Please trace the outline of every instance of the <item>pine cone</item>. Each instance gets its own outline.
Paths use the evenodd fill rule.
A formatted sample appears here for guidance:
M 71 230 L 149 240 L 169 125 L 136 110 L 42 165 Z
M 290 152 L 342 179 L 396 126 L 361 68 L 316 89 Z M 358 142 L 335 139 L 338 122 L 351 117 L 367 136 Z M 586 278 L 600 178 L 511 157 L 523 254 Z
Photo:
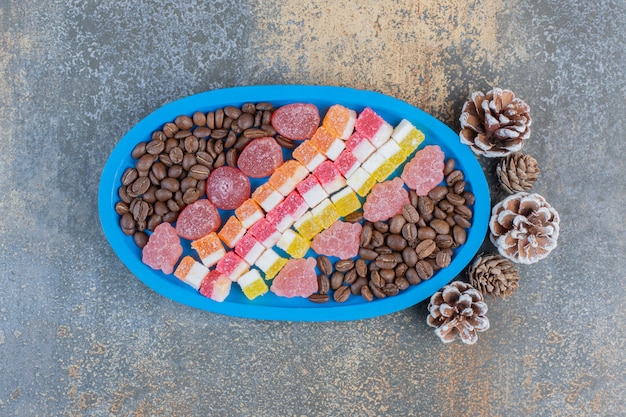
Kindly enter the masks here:
M 479 254 L 468 271 L 471 283 L 475 287 L 484 294 L 491 294 L 498 297 L 505 298 L 513 293 L 518 287 L 519 275 L 513 263 L 509 260 L 499 255 L 489 255 Z
M 536 159 L 529 155 L 525 155 L 520 152 L 516 152 L 505 156 L 496 167 L 496 173 L 499 181 L 504 189 L 511 193 L 531 190 L 540 172 Z
M 471 99 L 464 104 L 460 118 L 461 127 L 460 136 L 461 142 L 470 146 L 474 153 L 488 157 L 501 157 L 513 152 L 519 151 L 523 145 L 523 141 L 530 136 L 531 117 L 529 113 L 529 106 L 509 90 L 496 88 L 485 94 L 481 92 L 472 93 Z
M 454 281 L 437 292 L 431 298 L 428 306 L 429 314 L 427 318 L 427 323 L 430 327 L 434 327 L 436 335 L 445 343 L 451 343 L 458 334 L 464 344 L 474 344 L 477 340 L 477 332 L 486 331 L 489 327 L 489 320 L 485 315 L 487 307 L 480 292 L 467 283 L 459 281 Z
M 504 199 L 493 207 L 489 225 L 491 242 L 497 247 L 500 254 L 514 262 L 526 264 L 531 264 L 547 257 L 552 250 L 556 248 L 559 231 L 559 214 L 541 195 L 519 192 Z

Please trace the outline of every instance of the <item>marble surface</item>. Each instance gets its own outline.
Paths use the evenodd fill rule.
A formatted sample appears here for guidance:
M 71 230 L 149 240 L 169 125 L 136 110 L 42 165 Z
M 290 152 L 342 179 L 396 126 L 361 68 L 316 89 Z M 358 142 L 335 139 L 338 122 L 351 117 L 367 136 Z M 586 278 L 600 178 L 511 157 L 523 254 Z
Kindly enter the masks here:
M 53 0 L 0 1 L 0 315 L 0 415 L 13 416 L 201 416 L 412 416 L 433 415 L 500 416 L 617 416 L 626 414 L 625 336 L 625 194 L 623 164 L 626 113 L 625 52 L 626 3 L 622 0 L 533 0 L 526 2 L 441 0 L 224 2 L 123 0 L 115 2 Z M 442 344 L 426 324 L 426 302 L 391 315 L 361 321 L 330 323 L 267 322 L 233 318 L 191 309 L 157 295 L 139 281 L 120 262 L 104 238 L 97 216 L 97 188 L 103 164 L 119 139 L 142 118 L 165 103 L 195 93 L 222 87 L 282 83 L 337 85 L 380 91 L 425 109 L 457 131 L 461 106 L 472 92 L 500 87 L 512 89 L 532 107 L 533 131 L 523 150 L 536 157 L 542 170 L 536 189 L 561 213 L 559 246 L 546 260 L 520 268 L 520 288 L 507 300 L 487 298 L 491 327 L 475 345 Z M 498 200 L 492 161 L 481 159 Z

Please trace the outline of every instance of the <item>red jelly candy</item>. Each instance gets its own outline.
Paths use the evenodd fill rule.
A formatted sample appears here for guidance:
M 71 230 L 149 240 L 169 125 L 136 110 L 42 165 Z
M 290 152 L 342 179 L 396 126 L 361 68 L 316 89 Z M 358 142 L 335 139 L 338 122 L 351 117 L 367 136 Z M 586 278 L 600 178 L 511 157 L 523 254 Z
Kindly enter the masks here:
M 245 147 L 239 156 L 237 164 L 240 170 L 246 175 L 252 178 L 261 178 L 269 176 L 284 162 L 282 148 L 273 137 L 264 137 L 253 140 Z
M 304 259 L 290 259 L 285 265 L 274 279 L 270 290 L 277 295 L 290 298 L 299 296 L 302 297 L 307 297 L 318 291 L 317 275 L 315 269 L 317 262 L 312 258 L 306 258 Z
M 366 198 L 366 201 L 363 206 L 364 218 L 370 222 L 385 221 L 402 212 L 402 207 L 406 204 L 411 204 L 407 190 L 403 186 L 403 180 L 397 177 L 392 180 L 376 184 Z
M 217 230 L 221 224 L 221 218 L 216 206 L 206 199 L 201 199 L 185 207 L 180 214 L 176 222 L 176 231 L 180 237 L 190 240 L 197 240 Z
M 409 188 L 415 190 L 417 195 L 425 195 L 442 181 L 444 177 L 443 172 L 445 155 L 439 146 L 435 145 L 430 145 L 417 152 L 413 158 L 406 164 L 402 173 L 401 177 Z
M 233 210 L 240 206 L 244 201 L 250 197 L 250 182 L 247 176 L 238 169 L 233 167 L 223 166 L 213 170 L 207 180 L 206 187 L 206 193 L 207 197 L 217 208 L 225 210 Z
M 312 242 L 311 247 L 317 254 L 337 257 L 341 259 L 346 259 L 354 257 L 358 254 L 362 228 L 361 224 L 337 221 L 327 229 L 323 231 L 314 238 Z
M 166 274 L 171 274 L 174 270 L 175 265 L 182 253 L 183 249 L 180 243 L 180 239 L 174 228 L 170 223 L 165 222 L 158 225 L 150 236 L 148 242 L 142 250 L 142 262 L 156 270 L 161 270 Z
M 320 123 L 320 116 L 318 108 L 315 105 L 307 103 L 294 103 L 282 106 L 272 112 L 271 123 L 276 131 L 283 136 L 293 140 L 304 140 L 312 137 Z

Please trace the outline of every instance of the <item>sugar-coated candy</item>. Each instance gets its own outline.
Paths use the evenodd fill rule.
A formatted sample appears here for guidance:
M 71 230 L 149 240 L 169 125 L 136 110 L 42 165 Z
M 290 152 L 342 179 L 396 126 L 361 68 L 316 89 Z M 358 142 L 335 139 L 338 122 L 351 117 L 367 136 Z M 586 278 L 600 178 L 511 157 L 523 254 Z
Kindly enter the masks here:
M 142 262 L 156 270 L 161 270 L 166 274 L 170 274 L 174 271 L 174 267 L 181 255 L 183 250 L 179 237 L 175 229 L 170 223 L 165 222 L 158 225 L 150 236 L 148 241 L 142 250 Z
M 425 138 L 423 133 L 407 120 L 403 119 L 394 129 L 392 134 L 392 138 L 401 148 L 405 156 L 406 157 L 410 156 L 419 146 Z
M 376 151 L 376 147 L 362 134 L 358 132 L 354 132 L 351 136 L 346 143 L 346 149 L 353 153 L 354 156 L 362 163 L 366 161 L 368 157 Z
M 382 170 L 381 169 L 386 162 L 385 158 L 378 149 L 374 154 L 370 155 L 367 160 L 363 163 L 361 167 L 367 172 L 373 176 L 377 181 L 382 181 L 385 179 L 381 175 Z
M 391 180 L 376 184 L 368 195 L 363 206 L 363 215 L 365 219 L 371 222 L 382 221 L 386 221 L 397 214 L 401 214 L 403 206 L 410 203 L 408 192 L 404 187 L 404 182 L 397 177 Z
M 253 265 L 263 252 L 267 249 L 253 236 L 249 233 L 246 233 L 237 243 L 235 247 L 235 253 L 245 260 L 248 264 Z
M 409 188 L 415 190 L 417 195 L 425 195 L 442 181 L 444 177 L 443 171 L 444 167 L 444 161 L 445 155 L 438 145 L 429 145 L 418 151 L 415 155 L 404 167 L 401 177 Z
M 280 233 L 275 226 L 270 223 L 265 217 L 259 221 L 249 229 L 249 233 L 257 239 L 261 244 L 267 248 L 274 246 L 280 237 Z
M 324 229 L 329 227 L 337 220 L 341 217 L 334 205 L 328 198 L 324 200 L 318 205 L 310 211 L 314 217 L 316 222 Z
M 352 133 L 354 129 L 357 116 L 355 111 L 338 104 L 336 104 L 331 106 L 327 111 L 322 122 L 322 126 L 332 135 L 344 140 L 348 139 Z
M 287 259 L 280 256 L 273 250 L 268 247 L 263 253 L 257 260 L 254 265 L 262 271 L 265 275 L 265 279 L 270 280 L 274 278 L 279 272 L 287 262 Z
M 231 281 L 236 282 L 239 278 L 242 275 L 248 271 L 250 266 L 239 256 L 233 251 L 229 251 L 217 264 L 215 269 L 230 279 Z
M 237 282 L 246 297 L 251 300 L 268 292 L 268 288 L 267 285 L 261 276 L 258 270 L 253 268 L 240 277 Z
M 312 294 L 318 291 L 317 275 L 315 269 L 317 262 L 312 258 L 305 258 L 301 259 L 290 259 L 284 266 L 272 283 L 270 290 L 278 296 L 290 297 L 308 297 Z
M 364 197 L 369 193 L 372 188 L 376 183 L 376 179 L 369 173 L 365 171 L 362 167 L 358 167 L 355 171 L 346 181 L 348 186 L 354 190 L 359 196 Z
M 281 195 L 286 196 L 295 189 L 300 182 L 309 175 L 308 169 L 295 160 L 289 160 L 275 170 L 273 174 L 269 177 L 268 182 L 274 189 L 278 191 Z
M 185 256 L 183 258 L 174 272 L 174 274 L 177 278 L 191 286 L 198 291 L 204 278 L 209 273 L 209 269 L 202 264 L 196 261 L 190 256 Z
M 317 234 L 323 230 L 323 228 L 316 220 L 311 211 L 308 211 L 298 220 L 294 223 L 294 227 L 300 234 L 304 239 L 309 240 L 313 239 Z
M 312 174 L 315 176 L 325 191 L 329 195 L 342 188 L 346 185 L 346 181 L 332 161 L 329 160 L 324 162 L 314 170 Z
M 216 270 L 211 270 L 202 281 L 199 290 L 200 294 L 214 301 L 219 302 L 224 301 L 230 292 L 232 281 L 227 277 Z
M 354 257 L 358 254 L 362 227 L 359 223 L 352 223 L 340 221 L 336 221 L 327 229 L 318 234 L 311 243 L 311 247 L 317 254 L 337 257 L 341 259 L 346 259 Z
M 265 212 L 269 212 L 281 202 L 284 198 L 282 194 L 277 191 L 268 183 L 263 183 L 255 189 L 251 196 L 253 200 L 259 204 Z
M 273 128 L 281 135 L 293 140 L 303 140 L 311 137 L 320 123 L 320 116 L 318 108 L 314 104 L 308 103 L 291 103 L 278 108 L 272 113 L 271 122 Z
M 342 218 L 343 217 L 361 208 L 361 203 L 359 199 L 353 190 L 349 187 L 346 187 L 331 196 L 331 201 Z
M 287 229 L 282 235 L 276 245 L 279 248 L 283 250 L 293 258 L 301 258 L 305 255 L 308 250 L 310 246 L 310 242 L 302 237 L 301 235 L 291 229 Z
M 285 199 L 278 205 L 269 212 L 267 214 L 265 218 L 269 223 L 276 227 L 277 230 L 281 233 L 293 225 L 294 220 L 289 211 L 289 207 L 285 204 L 287 200 Z
M 311 145 L 312 145 L 329 159 L 334 161 L 346 147 L 344 141 L 331 134 L 321 125 L 310 140 Z
M 394 141 L 390 140 L 379 148 L 378 152 L 385 158 L 385 162 L 379 169 L 376 176 L 383 179 L 387 179 L 405 160 L 405 156 L 402 150 L 398 144 Z
M 262 137 L 251 141 L 241 152 L 237 160 L 237 166 L 244 174 L 252 178 L 261 178 L 270 176 L 284 161 L 282 148 L 273 137 Z
M 235 214 L 243 226 L 243 227 L 247 229 L 251 227 L 256 222 L 264 217 L 264 213 L 262 209 L 254 199 L 250 198 L 245 201 L 235 210 Z
M 206 181 L 206 193 L 207 197 L 217 208 L 225 210 L 233 210 L 240 206 L 250 195 L 250 182 L 247 176 L 237 168 L 228 166 L 221 166 L 213 170 Z
M 359 115 L 355 124 L 355 130 L 366 136 L 374 146 L 379 147 L 383 145 L 390 137 L 394 128 L 368 106 Z
M 207 267 L 213 267 L 219 260 L 223 258 L 226 253 L 222 241 L 217 234 L 217 233 L 213 232 L 197 240 L 191 242 L 191 248 L 197 252 L 203 264 Z
M 206 199 L 200 199 L 191 204 L 187 205 L 180 213 L 177 219 L 175 228 L 178 235 L 183 238 L 189 240 L 193 240 L 198 239 L 208 234 L 217 230 L 221 224 L 221 218 L 216 206 Z
M 239 239 L 245 235 L 246 229 L 242 224 L 237 217 L 231 215 L 218 233 L 219 238 L 230 248 L 234 248 Z
M 323 199 L 328 197 L 328 195 L 317 179 L 314 175 L 310 175 L 297 186 L 297 190 L 302 197 L 310 208 L 314 207 L 322 201 Z
M 293 158 L 300 162 L 304 166 L 311 172 L 318 166 L 328 158 L 314 146 L 311 143 L 311 141 L 304 141 L 294 149 L 292 154 Z
M 360 165 L 360 163 L 356 157 L 349 150 L 345 149 L 334 162 L 335 166 L 344 178 L 349 177 Z

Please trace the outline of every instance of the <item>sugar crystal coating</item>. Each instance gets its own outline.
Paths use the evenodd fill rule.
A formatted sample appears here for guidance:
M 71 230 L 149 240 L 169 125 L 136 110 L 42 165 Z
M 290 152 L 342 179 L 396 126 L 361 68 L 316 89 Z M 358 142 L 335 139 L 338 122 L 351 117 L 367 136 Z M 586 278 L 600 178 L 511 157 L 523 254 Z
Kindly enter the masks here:
M 415 190 L 417 195 L 425 195 L 442 181 L 444 177 L 443 171 L 444 167 L 444 161 L 445 155 L 439 146 L 435 145 L 431 145 L 425 147 L 417 152 L 413 158 L 405 165 L 401 177 L 409 188 Z
M 317 276 L 315 268 L 317 263 L 314 258 L 305 258 L 301 259 L 289 259 L 275 278 L 270 289 L 274 294 L 290 298 L 295 297 L 307 297 L 314 293 L 318 290 Z
M 273 137 L 262 137 L 254 140 L 247 145 L 242 151 L 237 160 L 237 165 L 243 173 L 252 178 L 261 178 L 269 176 L 284 162 L 282 148 Z
M 247 176 L 238 169 L 230 166 L 223 166 L 213 170 L 207 180 L 206 187 L 206 193 L 207 197 L 217 208 L 225 210 L 233 210 L 240 206 L 250 195 L 250 182 Z
M 340 221 L 336 221 L 331 227 L 323 231 L 316 236 L 310 246 L 317 254 L 337 257 L 341 259 L 346 259 L 354 257 L 358 254 L 362 227 L 359 223 L 352 223 Z
M 174 266 L 182 254 L 183 250 L 179 237 L 174 227 L 169 223 L 165 222 L 158 225 L 150 236 L 148 241 L 142 250 L 142 262 L 156 270 L 161 270 L 166 274 L 171 274 L 174 270 Z
M 280 107 L 273 112 L 271 119 L 271 124 L 278 133 L 292 140 L 303 140 L 311 137 L 320 123 L 320 116 L 318 108 L 314 104 L 306 103 L 292 103 Z
M 213 301 L 220 302 L 224 301 L 230 292 L 232 281 L 218 271 L 216 270 L 211 270 L 202 281 L 199 291 L 202 295 L 213 300 Z
M 369 195 L 367 196 L 365 204 L 363 206 L 365 219 L 372 222 L 381 221 L 385 221 L 397 214 L 401 214 L 403 205 L 410 204 L 408 192 L 404 187 L 402 179 L 396 177 L 392 180 L 386 181 L 375 185 Z
M 221 224 L 221 218 L 216 206 L 206 199 L 200 199 L 191 204 L 187 205 L 181 212 L 176 222 L 176 231 L 180 237 L 189 240 L 193 240 L 198 239 L 208 234 L 217 230 Z

